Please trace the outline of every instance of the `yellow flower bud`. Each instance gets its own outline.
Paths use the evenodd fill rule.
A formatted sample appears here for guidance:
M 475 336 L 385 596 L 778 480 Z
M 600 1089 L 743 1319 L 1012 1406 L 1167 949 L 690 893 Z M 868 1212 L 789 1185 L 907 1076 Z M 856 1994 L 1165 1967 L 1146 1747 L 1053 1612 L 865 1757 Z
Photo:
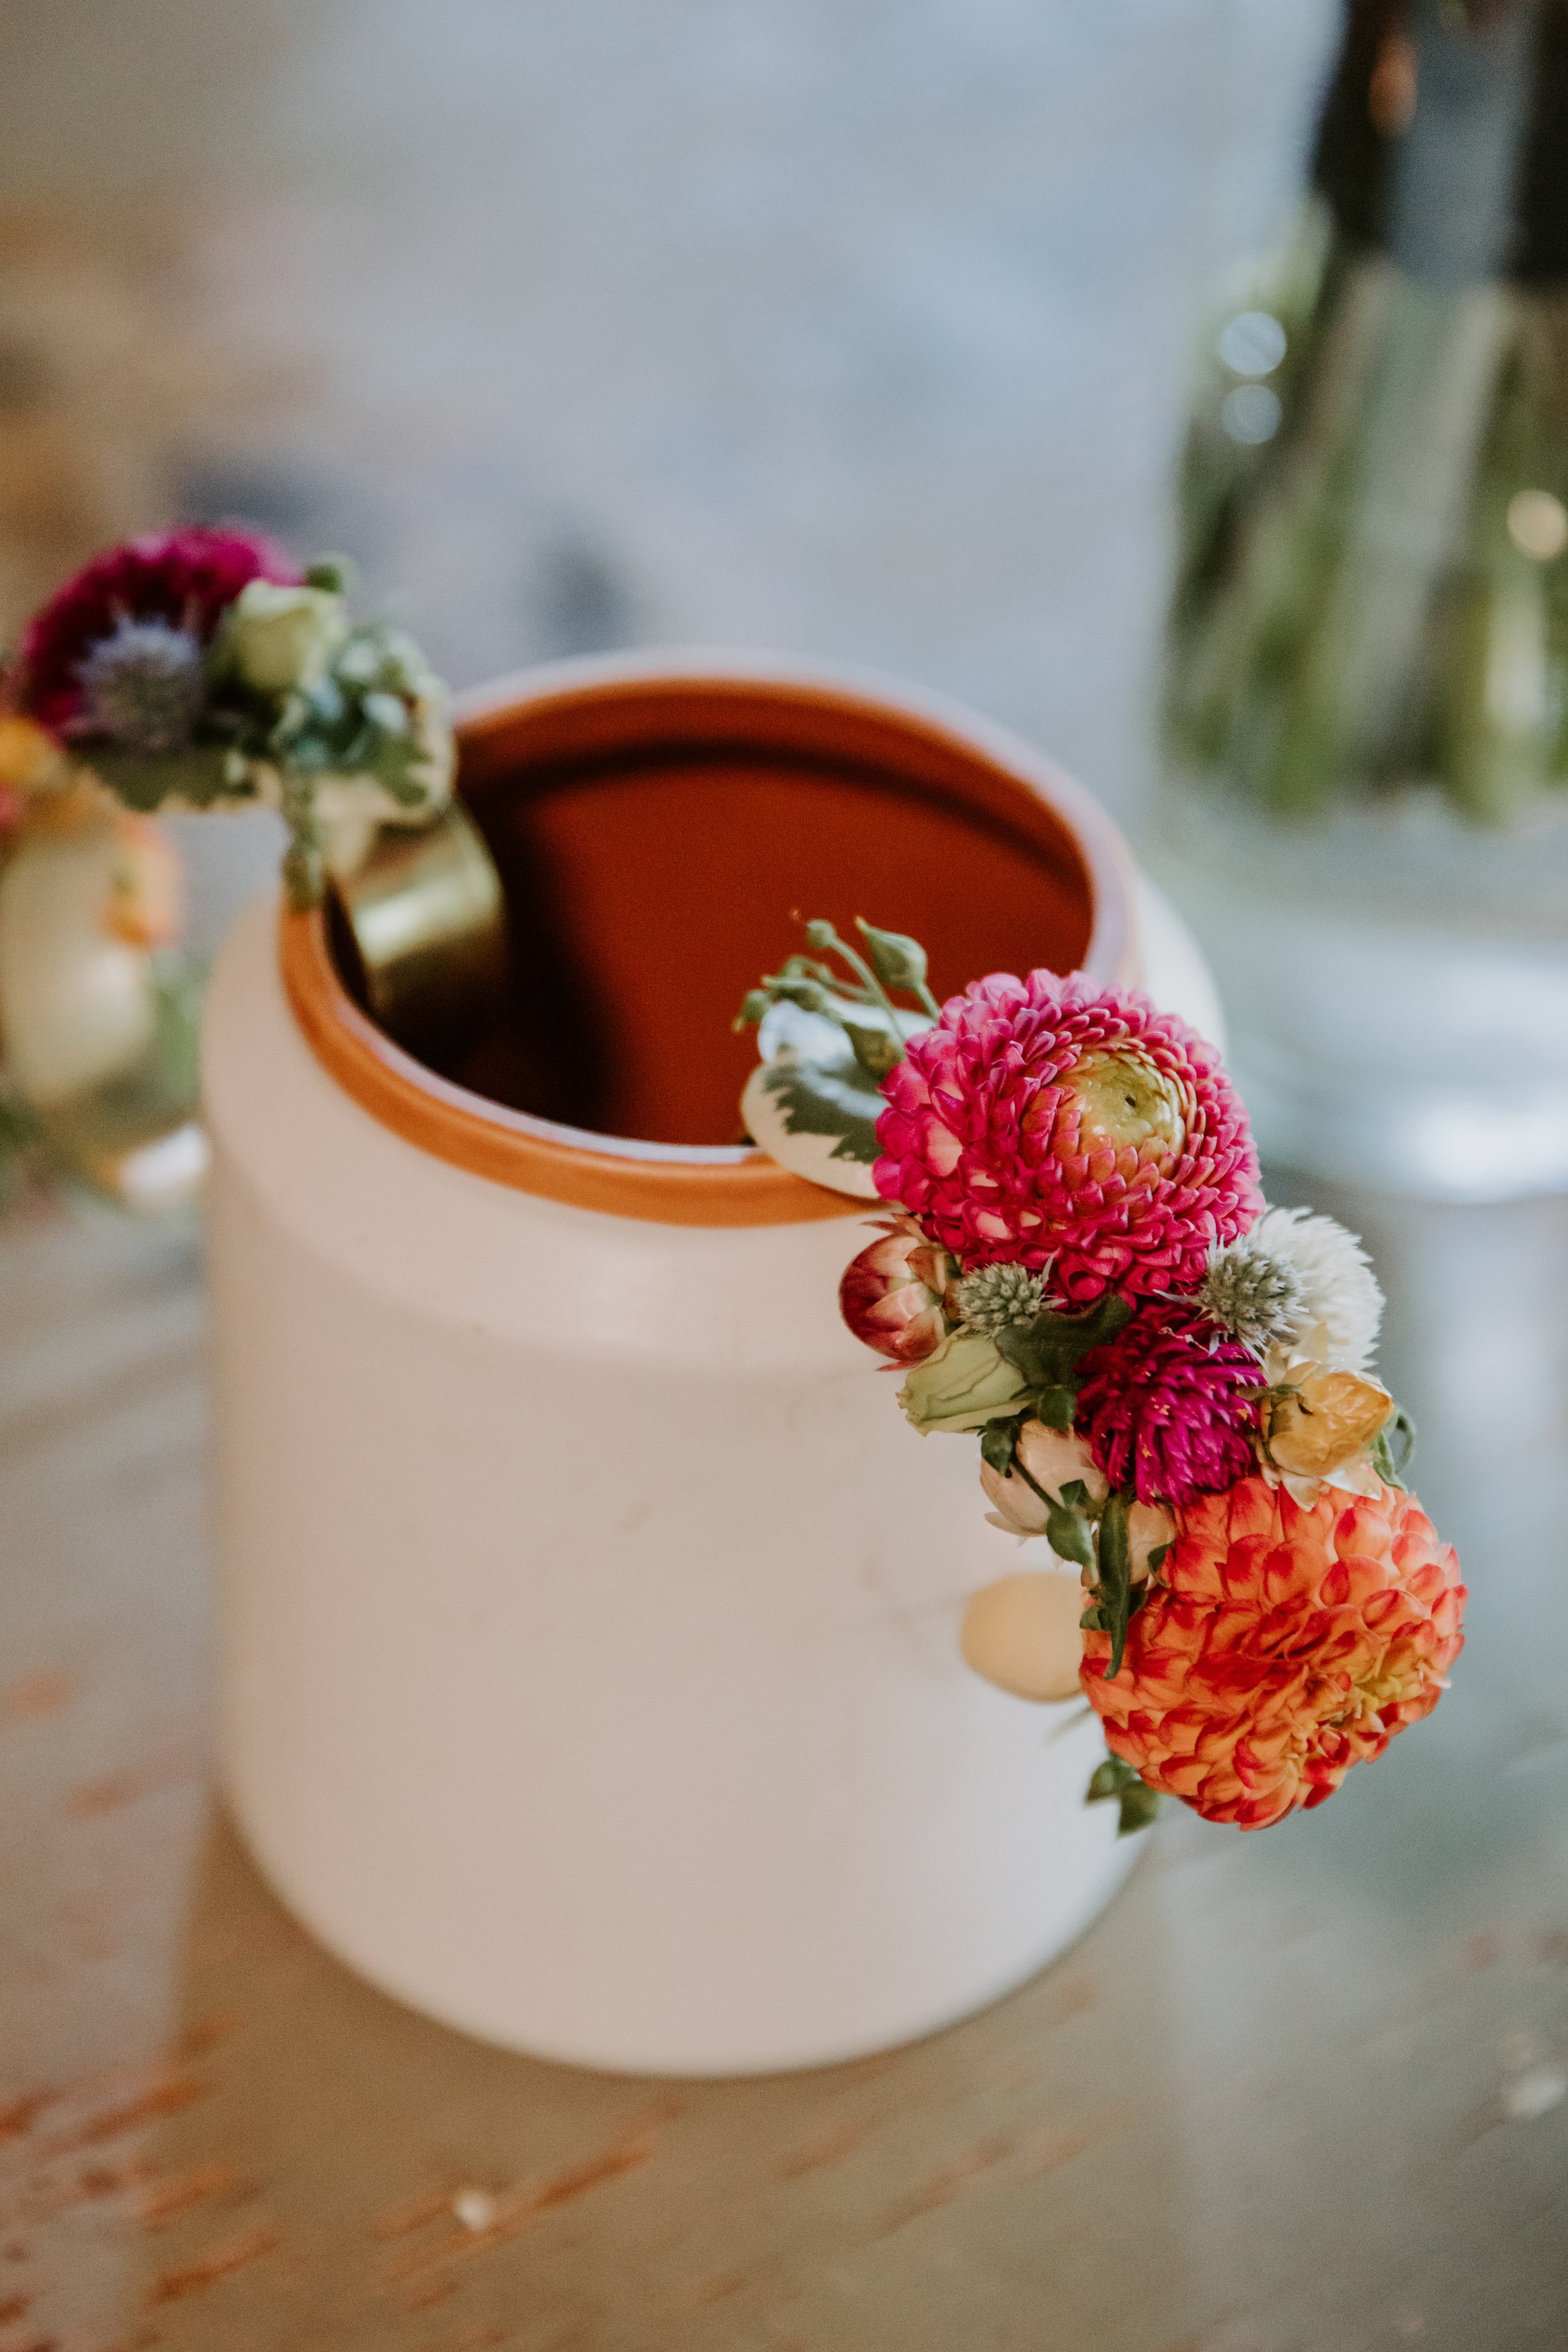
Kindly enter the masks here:
M 1318 1370 L 1309 1374 L 1293 1392 L 1274 1402 L 1268 1429 L 1268 1451 L 1275 1467 L 1290 1475 L 1323 1477 L 1353 1460 L 1371 1442 L 1394 1409 L 1393 1396 L 1380 1384 L 1346 1370 Z

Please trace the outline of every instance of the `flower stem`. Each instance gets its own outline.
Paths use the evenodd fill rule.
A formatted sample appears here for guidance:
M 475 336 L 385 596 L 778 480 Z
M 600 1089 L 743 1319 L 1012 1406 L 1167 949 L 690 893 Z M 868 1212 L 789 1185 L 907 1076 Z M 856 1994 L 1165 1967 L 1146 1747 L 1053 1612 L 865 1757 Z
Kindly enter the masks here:
M 871 966 L 840 938 L 833 925 L 823 919 L 807 924 L 807 936 L 812 945 L 836 952 L 858 976 L 868 993 L 868 1000 L 885 1012 L 890 1024 L 893 1039 L 899 1049 L 898 1058 L 903 1059 L 903 1045 L 897 1009 Z

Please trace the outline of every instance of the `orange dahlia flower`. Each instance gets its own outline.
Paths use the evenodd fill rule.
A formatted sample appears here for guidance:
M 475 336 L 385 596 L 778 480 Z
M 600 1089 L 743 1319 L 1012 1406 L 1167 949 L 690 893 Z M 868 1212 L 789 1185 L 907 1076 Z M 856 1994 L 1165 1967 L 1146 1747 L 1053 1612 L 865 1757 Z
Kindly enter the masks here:
M 1081 1686 L 1101 1717 L 1109 1746 L 1152 1787 L 1180 1798 L 1205 1818 L 1256 1829 L 1325 1800 L 1354 1763 L 1380 1755 L 1395 1733 L 1429 1713 L 1461 1648 L 1465 1591 L 1453 1548 L 1440 1542 L 1415 1497 L 1392 1486 L 1372 1499 L 1325 1488 L 1310 1508 L 1257 1475 L 1189 1505 L 1146 1604 L 1131 1620 L 1121 1672 L 1106 1682 L 1110 1636 L 1087 1632 Z

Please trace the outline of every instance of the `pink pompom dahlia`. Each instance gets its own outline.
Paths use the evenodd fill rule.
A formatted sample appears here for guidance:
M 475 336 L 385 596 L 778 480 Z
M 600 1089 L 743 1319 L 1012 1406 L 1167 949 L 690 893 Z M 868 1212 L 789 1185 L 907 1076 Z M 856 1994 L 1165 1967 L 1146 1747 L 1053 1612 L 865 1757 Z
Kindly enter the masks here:
M 1110 1286 L 1134 1297 L 1194 1288 L 1205 1273 L 1209 1249 L 1248 1230 L 1263 1208 L 1247 1118 L 1216 1054 L 1178 1018 L 1157 1012 L 1142 993 L 1102 989 L 1084 977 L 1034 971 L 1026 981 L 993 974 L 949 1001 L 933 1028 L 915 1036 L 882 1087 L 889 1105 L 878 1122 L 877 1188 L 954 1253 L 966 1266 L 1010 1260 L 1049 1274 L 1051 1290 L 1070 1305 L 1087 1305 Z
M 1086 1633 L 1082 1688 L 1101 1717 L 1109 1745 L 1152 1787 L 1178 1797 L 1205 1818 L 1254 1830 L 1326 1800 L 1355 1763 L 1380 1755 L 1394 1735 L 1430 1712 L 1461 1649 L 1465 1591 L 1453 1548 L 1440 1542 L 1415 1499 L 1395 1486 L 1348 1504 L 1327 1490 L 1308 1508 L 1256 1475 L 1187 1508 L 1147 1601 L 1130 1622 L 1122 1670 L 1108 1683 L 1109 1634 Z
M 1116 1338 L 1081 1360 L 1076 1424 L 1113 1489 L 1133 1489 L 1139 1501 L 1183 1507 L 1201 1494 L 1222 1491 L 1255 1467 L 1254 1435 L 1258 1423 L 1257 1393 L 1264 1377 L 1256 1356 L 1198 1309 L 1180 1302 L 1149 1301 Z
M 252 578 L 296 584 L 303 576 L 268 538 L 236 530 L 191 526 L 165 534 L 148 535 L 110 548 L 79 572 L 35 614 L 23 634 L 19 649 L 20 708 L 56 734 L 69 733 L 83 716 L 82 666 L 91 652 L 128 623 L 162 623 L 205 644 L 225 613 Z

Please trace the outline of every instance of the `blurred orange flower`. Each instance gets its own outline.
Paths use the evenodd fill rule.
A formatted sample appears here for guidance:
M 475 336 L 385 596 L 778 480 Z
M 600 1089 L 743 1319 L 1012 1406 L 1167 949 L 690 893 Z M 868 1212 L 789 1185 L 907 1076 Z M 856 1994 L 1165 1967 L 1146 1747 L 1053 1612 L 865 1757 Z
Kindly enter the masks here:
M 9 711 L 0 713 L 0 785 L 20 793 L 50 787 L 63 777 L 66 764 L 58 745 L 47 732 L 28 717 Z
M 102 921 L 107 933 L 127 945 L 148 951 L 172 943 L 180 934 L 184 908 L 184 868 L 177 850 L 153 820 L 136 814 L 119 814 L 115 822 L 115 852 Z
M 1122 1669 L 1112 1682 L 1102 1679 L 1111 1646 L 1105 1633 L 1086 1633 L 1082 1687 L 1102 1719 L 1108 1743 L 1152 1787 L 1180 1798 L 1205 1818 L 1258 1829 L 1330 1796 L 1353 1764 L 1380 1754 L 1397 1732 L 1431 1711 L 1461 1646 L 1465 1591 L 1453 1548 L 1440 1542 L 1415 1497 L 1392 1486 L 1373 1498 L 1324 1493 L 1309 1507 L 1257 1475 L 1190 1504 L 1146 1604 L 1131 1620 Z

